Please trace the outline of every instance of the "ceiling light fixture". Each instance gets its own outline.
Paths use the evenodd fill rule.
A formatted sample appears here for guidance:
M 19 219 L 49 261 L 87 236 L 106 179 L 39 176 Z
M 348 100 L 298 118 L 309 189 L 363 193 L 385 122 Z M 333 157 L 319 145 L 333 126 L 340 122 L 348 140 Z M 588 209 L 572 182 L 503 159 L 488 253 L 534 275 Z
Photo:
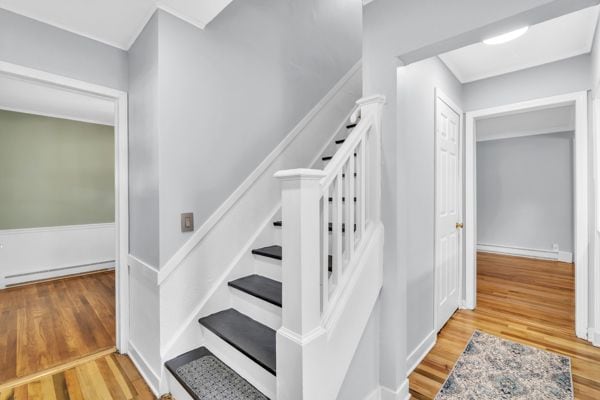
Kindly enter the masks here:
M 483 44 L 484 43 L 488 45 L 493 45 L 502 44 L 516 39 L 522 36 L 528 31 L 529 27 L 525 25 L 525 27 L 500 35 L 487 39 L 483 40 Z

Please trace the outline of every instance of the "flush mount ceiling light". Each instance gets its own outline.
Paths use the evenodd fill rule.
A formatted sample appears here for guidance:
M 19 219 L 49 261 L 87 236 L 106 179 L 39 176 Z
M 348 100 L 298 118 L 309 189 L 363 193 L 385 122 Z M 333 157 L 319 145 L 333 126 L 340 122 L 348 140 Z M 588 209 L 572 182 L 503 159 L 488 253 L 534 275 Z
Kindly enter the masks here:
M 525 27 L 500 35 L 487 39 L 483 40 L 483 44 L 492 45 L 502 44 L 516 39 L 523 35 L 528 31 L 529 27 L 525 25 Z

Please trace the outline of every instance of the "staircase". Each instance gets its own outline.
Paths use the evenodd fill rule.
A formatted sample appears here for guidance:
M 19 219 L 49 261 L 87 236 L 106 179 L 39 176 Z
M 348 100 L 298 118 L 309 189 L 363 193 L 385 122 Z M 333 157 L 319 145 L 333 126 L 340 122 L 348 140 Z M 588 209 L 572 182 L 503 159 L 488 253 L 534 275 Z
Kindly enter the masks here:
M 383 100 L 380 96 L 359 100 L 347 127 L 347 134 L 334 139 L 329 147 L 330 152 L 322 157 L 322 170 L 305 169 L 280 171 L 275 176 L 282 181 L 282 218 L 272 222 L 273 237 L 281 237 L 281 242 L 255 248 L 251 252 L 256 264 L 255 273 L 230 280 L 227 284 L 232 294 L 231 307 L 200 318 L 198 322 L 204 337 L 204 345 L 183 354 L 165 363 L 172 395 L 178 400 L 193 399 L 335 399 L 381 286 L 381 259 L 383 231 L 380 219 L 380 123 Z

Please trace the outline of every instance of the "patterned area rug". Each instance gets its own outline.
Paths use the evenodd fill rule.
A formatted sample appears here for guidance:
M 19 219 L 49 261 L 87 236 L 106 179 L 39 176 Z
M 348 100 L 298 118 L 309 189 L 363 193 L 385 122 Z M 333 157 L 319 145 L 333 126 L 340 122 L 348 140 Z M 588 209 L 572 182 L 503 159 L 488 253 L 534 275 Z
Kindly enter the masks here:
M 206 355 L 177 368 L 177 373 L 185 382 L 188 387 L 202 400 L 269 400 L 262 393 L 232 370 L 217 358 L 211 355 Z
M 476 330 L 463 353 L 455 365 L 450 375 L 437 395 L 435 400 L 459 400 L 516 399 L 539 400 L 555 399 L 568 400 L 573 399 L 573 388 L 570 358 L 513 342 L 480 332 Z

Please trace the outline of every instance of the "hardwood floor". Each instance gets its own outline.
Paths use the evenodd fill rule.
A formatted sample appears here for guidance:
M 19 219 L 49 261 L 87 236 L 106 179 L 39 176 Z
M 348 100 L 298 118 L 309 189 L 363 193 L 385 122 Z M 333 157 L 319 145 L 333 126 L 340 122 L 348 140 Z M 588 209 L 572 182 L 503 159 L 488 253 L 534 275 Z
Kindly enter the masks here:
M 25 384 L 3 389 L 0 385 L 0 400 L 128 400 L 133 399 L 137 400 L 156 399 L 153 395 L 129 358 L 125 356 L 112 353 L 71 367 L 58 372 L 35 379 Z
M 115 343 L 115 277 L 113 271 L 102 272 L 0 290 L 0 385 L 80 358 L 103 350 L 114 349 Z
M 575 337 L 574 316 L 574 269 L 572 264 L 480 253 L 478 254 L 477 307 L 474 311 L 458 310 L 439 334 L 436 345 L 410 376 L 410 392 L 415 399 L 433 399 L 461 354 L 474 330 L 478 330 L 521 343 L 571 357 L 576 399 L 600 399 L 600 350 L 587 342 Z

